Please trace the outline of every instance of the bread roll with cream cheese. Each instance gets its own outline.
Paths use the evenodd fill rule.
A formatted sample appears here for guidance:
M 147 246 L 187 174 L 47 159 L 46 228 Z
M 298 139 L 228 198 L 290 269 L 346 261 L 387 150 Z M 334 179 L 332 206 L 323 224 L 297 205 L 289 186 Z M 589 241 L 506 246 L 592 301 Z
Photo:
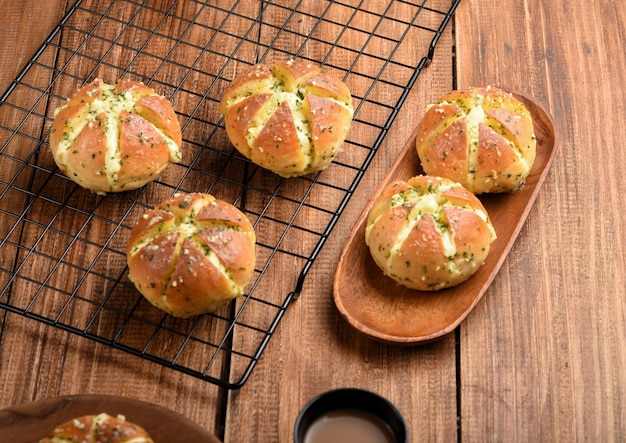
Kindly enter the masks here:
M 474 274 L 486 259 L 496 235 L 487 213 L 480 201 L 460 184 L 445 178 L 421 175 L 405 181 L 396 181 L 389 184 L 376 199 L 368 215 L 365 236 L 371 255 L 384 274 L 406 287 L 423 291 L 434 291 L 460 284 Z
M 132 228 L 127 247 L 127 257 L 130 279 L 147 300 L 157 307 L 175 316 L 186 317 L 212 312 L 237 297 L 242 295 L 254 272 L 255 260 L 255 232 L 248 218 L 232 204 L 219 200 L 209 194 L 193 193 L 189 194 L 178 194 L 145 213 Z
M 354 112 L 350 91 L 342 81 L 313 63 L 301 60 L 275 63 L 271 69 L 261 64 L 255 65 L 235 78 L 230 86 L 224 91 L 219 110 L 224 115 L 227 135 L 236 149 L 254 163 L 283 177 L 301 176 L 325 169 L 336 156 L 347 136 Z
M 153 441 L 146 431 L 142 427 L 130 422 L 126 421 L 125 417 L 120 415 L 113 417 L 105 413 L 95 415 L 87 415 L 75 418 L 59 425 L 49 435 L 38 443 L 149 443 L 153 443 Z
M 178 163 L 181 159 L 182 134 L 177 117 L 170 101 L 142 83 L 130 80 L 120 80 L 114 85 L 107 84 L 99 78 L 81 88 L 60 107 L 56 111 L 50 135 L 50 147 L 54 160 L 62 172 L 81 186 L 98 194 L 136 189 L 155 179 L 171 162 Z
M 418 126 L 416 148 L 425 174 L 444 177 L 460 183 L 474 194 L 511 192 L 521 187 L 529 174 L 536 156 L 536 138 L 534 133 L 532 117 L 525 105 L 511 94 L 500 89 L 488 87 L 472 87 L 451 92 L 443 96 L 435 103 L 429 106 Z

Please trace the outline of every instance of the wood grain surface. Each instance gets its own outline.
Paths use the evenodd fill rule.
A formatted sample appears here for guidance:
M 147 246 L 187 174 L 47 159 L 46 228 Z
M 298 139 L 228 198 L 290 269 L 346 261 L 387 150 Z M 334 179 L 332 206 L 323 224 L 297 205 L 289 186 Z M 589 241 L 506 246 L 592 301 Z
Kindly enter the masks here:
M 432 64 L 422 72 L 339 222 L 313 265 L 299 299 L 290 306 L 248 382 L 240 390 L 226 391 L 206 382 L 10 312 L 0 312 L 0 409 L 60 396 L 86 394 L 121 396 L 155 404 L 180 414 L 227 442 L 292 442 L 293 424 L 301 408 L 317 394 L 336 387 L 367 387 L 392 401 L 404 413 L 412 441 L 622 441 L 626 439 L 626 318 L 625 276 L 626 236 L 624 191 L 626 126 L 623 121 L 626 90 L 625 3 L 573 0 L 565 3 L 530 0 L 503 3 L 498 0 L 462 0 L 453 21 L 440 40 Z M 524 93 L 541 102 L 551 113 L 559 142 L 552 168 L 511 251 L 485 295 L 455 332 L 427 346 L 406 348 L 386 345 L 367 338 L 350 327 L 337 312 L 332 299 L 332 278 L 341 249 L 356 219 L 398 155 L 423 114 L 424 106 L 454 87 L 489 84 Z M 1 1 L 0 27 L 0 90 L 4 91 L 68 8 L 68 0 L 49 0 L 43 10 L 36 1 Z M 14 172 L 0 165 L 3 183 Z
M 624 102 L 625 59 L 614 55 L 624 53 L 625 39 L 615 38 L 626 24 L 626 5 L 576 1 L 565 6 L 546 2 L 518 2 L 500 13 L 490 9 L 487 2 L 469 1 L 457 13 L 457 29 L 473 29 L 471 33 L 458 33 L 458 82 L 460 86 L 481 82 L 523 91 L 543 102 L 552 113 L 561 143 L 551 174 L 505 266 L 477 309 L 460 330 L 460 426 L 464 439 L 488 435 L 496 441 L 518 436 L 518 440 L 541 441 L 624 440 L 626 432 L 626 415 L 624 409 L 626 394 L 626 338 L 625 257 L 626 233 L 623 215 L 626 209 L 623 197 L 626 160 L 622 145 L 626 132 L 614 104 Z

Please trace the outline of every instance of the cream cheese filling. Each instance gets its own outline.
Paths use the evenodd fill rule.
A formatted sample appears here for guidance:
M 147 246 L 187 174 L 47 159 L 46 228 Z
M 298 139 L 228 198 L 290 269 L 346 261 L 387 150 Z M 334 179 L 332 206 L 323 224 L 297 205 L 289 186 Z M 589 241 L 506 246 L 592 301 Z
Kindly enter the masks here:
M 257 138 L 277 108 L 284 102 L 288 104 L 293 116 L 298 141 L 303 155 L 306 159 L 307 164 L 311 164 L 315 161 L 314 156 L 313 142 L 311 138 L 312 130 L 310 118 L 304 111 L 304 99 L 309 93 L 303 84 L 298 84 L 294 90 L 289 90 L 285 89 L 281 81 L 275 79 L 263 84 L 264 91 L 272 91 L 273 95 L 269 105 L 256 114 L 250 123 L 245 136 L 247 143 L 249 147 L 254 146 Z M 324 97 L 347 109 L 352 115 L 354 112 L 352 105 L 343 101 L 338 100 L 333 97 Z M 245 94 L 228 100 L 227 105 L 230 108 L 251 95 Z

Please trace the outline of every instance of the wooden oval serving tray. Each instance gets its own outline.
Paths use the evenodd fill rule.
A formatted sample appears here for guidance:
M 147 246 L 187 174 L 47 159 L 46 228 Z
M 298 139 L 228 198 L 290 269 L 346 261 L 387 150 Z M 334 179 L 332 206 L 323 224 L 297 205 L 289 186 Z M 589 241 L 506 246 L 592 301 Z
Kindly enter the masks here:
M 352 327 L 374 339 L 387 343 L 401 345 L 419 345 L 438 339 L 452 331 L 461 323 L 482 297 L 499 270 L 521 229 L 528 215 L 551 166 L 556 149 L 556 134 L 550 117 L 540 104 L 534 100 L 521 94 L 513 94 L 525 104 L 532 116 L 537 140 L 537 156 L 524 187 L 513 193 L 478 196 L 488 212 L 498 237 L 492 245 L 487 261 L 469 280 L 455 287 L 435 292 L 425 292 L 408 289 L 385 276 L 372 259 L 365 241 L 365 230 L 367 216 L 375 198 L 389 182 L 398 179 L 406 180 L 413 176 L 423 174 L 415 146 L 416 132 L 412 134 L 402 153 L 394 163 L 356 222 L 345 244 L 339 259 L 334 278 L 334 301 L 340 313 Z
M 152 404 L 128 398 L 102 395 L 75 395 L 42 400 L 13 407 L 0 411 L 0 441 L 4 443 L 19 443 L 30 442 L 35 443 L 49 434 L 57 425 L 77 417 L 105 412 L 110 415 L 124 415 L 127 420 L 143 427 L 150 435 L 155 442 L 182 443 L 194 442 L 203 443 L 220 443 L 218 439 L 198 424 L 168 409 Z

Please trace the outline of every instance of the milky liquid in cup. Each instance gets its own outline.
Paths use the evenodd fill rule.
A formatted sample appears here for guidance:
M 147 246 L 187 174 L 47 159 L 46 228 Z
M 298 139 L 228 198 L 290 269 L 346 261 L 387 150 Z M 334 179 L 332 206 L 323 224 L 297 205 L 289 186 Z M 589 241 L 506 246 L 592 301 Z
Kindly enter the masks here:
M 396 443 L 396 440 L 390 427 L 381 419 L 374 414 L 363 411 L 352 409 L 337 409 L 324 414 L 314 421 L 305 434 L 304 443 Z

